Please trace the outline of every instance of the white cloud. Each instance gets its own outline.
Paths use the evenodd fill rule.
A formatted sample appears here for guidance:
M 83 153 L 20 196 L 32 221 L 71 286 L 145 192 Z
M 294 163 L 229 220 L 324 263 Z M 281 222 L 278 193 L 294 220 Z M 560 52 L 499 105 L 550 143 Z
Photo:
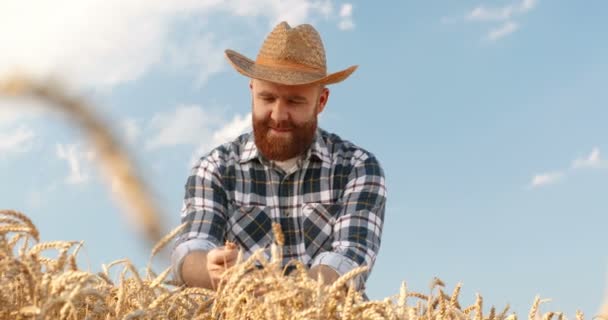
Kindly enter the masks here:
M 502 26 L 498 28 L 492 29 L 489 31 L 487 36 L 489 40 L 494 41 L 495 41 L 508 35 L 516 31 L 519 27 L 517 23 L 510 21 L 506 21 Z
M 467 16 L 467 20 L 478 21 L 500 21 L 508 19 L 512 16 L 513 10 L 512 12 L 512 7 L 509 6 L 500 8 L 487 8 L 480 6 L 478 6 L 471 11 Z
M 36 141 L 42 136 L 36 133 L 39 131 L 33 129 L 37 126 L 31 121 L 41 115 L 46 114 L 52 120 L 54 119 L 49 112 L 45 111 L 44 103 L 32 98 L 12 98 L 0 96 L 0 157 L 10 153 L 23 153 L 31 151 L 35 141 Z
M 537 0 L 522 0 L 522 1 L 504 6 L 500 7 L 486 7 L 481 5 L 476 7 L 472 10 L 469 13 L 466 17 L 467 20 L 478 21 L 503 21 L 512 19 L 515 15 L 524 14 L 535 8 L 537 4 Z
M 501 25 L 493 28 L 488 31 L 485 38 L 491 41 L 496 41 L 519 30 L 519 23 L 513 20 L 528 13 L 536 7 L 538 2 L 537 0 L 521 0 L 503 6 L 491 7 L 480 5 L 474 8 L 465 16 L 465 20 L 475 22 L 500 22 Z M 446 18 L 442 18 L 442 22 L 448 21 Z
M 151 130 L 157 132 L 149 138 L 145 144 L 146 148 L 150 150 L 162 147 L 167 147 L 186 144 L 187 145 L 194 145 L 199 143 L 202 139 L 211 137 L 210 127 L 222 120 L 216 115 L 206 111 L 200 106 L 192 105 L 194 106 L 178 106 L 173 113 L 161 113 L 154 115 L 150 123 Z
M 31 147 L 31 143 L 35 136 L 34 132 L 30 129 L 22 125 L 15 129 L 11 130 L 3 130 L 9 132 L 0 132 L 0 156 L 8 153 L 20 153 L 28 151 Z
M 602 166 L 603 162 L 601 158 L 600 157 L 600 150 L 598 147 L 594 147 L 588 156 L 584 158 L 579 158 L 574 160 L 572 166 L 572 167 L 576 169 L 579 168 L 587 168 L 585 167 L 594 168 L 598 168 Z
M 535 175 L 529 185 L 530 188 L 533 188 L 551 184 L 559 181 L 566 177 L 566 175 L 574 174 L 576 170 L 584 168 L 592 168 L 596 169 L 601 168 L 608 168 L 608 162 L 602 159 L 601 156 L 599 147 L 594 147 L 586 157 L 578 158 L 573 161 L 569 171 L 568 169 Z
M 353 21 L 350 19 L 345 19 L 341 21 L 340 22 L 338 25 L 339 29 L 346 31 L 346 30 L 350 30 L 354 29 L 355 26 Z
M 311 8 L 318 12 L 320 14 L 326 19 L 330 17 L 333 12 L 333 5 L 331 1 L 330 0 L 327 0 L 323 1 L 318 1 L 311 3 Z
M 520 8 L 519 8 L 521 12 L 527 12 L 531 10 L 537 6 L 538 0 L 523 0 L 520 4 Z
M 246 115 L 235 115 L 232 120 L 224 125 L 214 132 L 212 139 L 212 144 L 217 145 L 227 142 L 237 137 L 241 134 L 247 131 L 251 130 L 252 121 L 251 116 L 251 112 Z
M 535 188 L 552 184 L 556 183 L 564 177 L 564 174 L 561 172 L 552 172 L 548 173 L 536 174 L 533 178 L 530 184 L 530 188 Z
M 5 101 L 0 101 L 0 126 L 3 126 L 11 124 L 16 123 L 18 119 L 24 116 L 12 108 L 9 107 Z
M 354 29 L 355 25 L 352 18 L 353 6 L 349 3 L 344 3 L 341 8 L 339 15 L 341 19 L 338 25 L 339 29 L 344 30 L 349 30 Z
M 228 17 L 261 17 L 272 25 L 281 20 L 296 24 L 313 20 L 317 16 L 328 18 L 332 11 L 331 1 L 295 0 L 262 0 L 258 1 L 240 0 L 175 0 L 171 1 L 159 0 L 59 0 L 53 1 L 5 0 L 0 2 L 0 20 L 2 24 L 0 31 L 0 51 L 2 55 L 0 70 L 7 72 L 18 69 L 43 77 L 52 74 L 58 74 L 80 87 L 93 88 L 108 88 L 140 78 L 156 65 L 166 65 L 171 56 L 169 50 L 180 51 L 190 60 L 185 64 L 195 66 L 199 73 L 199 82 L 203 82 L 209 75 L 206 67 L 217 65 L 222 56 L 221 44 L 211 37 L 208 29 L 195 28 L 185 29 L 177 22 L 192 21 L 207 21 L 221 13 Z M 248 30 L 255 19 L 242 21 L 234 30 Z M 169 36 L 179 29 L 180 37 Z M 221 71 L 218 66 L 211 73 Z M 202 22 L 203 28 L 209 28 Z
M 191 106 L 178 106 L 173 113 L 161 113 L 154 115 L 149 124 L 147 130 L 151 131 L 150 137 L 145 143 L 146 149 L 153 150 L 181 145 L 190 145 L 197 146 L 196 150 L 193 154 L 190 163 L 194 162 L 199 157 L 213 148 L 218 146 L 235 138 L 241 134 L 251 130 L 251 112 L 245 115 L 237 114 L 233 116 L 231 120 L 227 120 L 217 111 L 210 111 L 196 105 Z
M 66 183 L 71 184 L 81 184 L 87 182 L 89 179 L 88 167 L 90 162 L 94 157 L 94 153 L 91 151 L 84 151 L 76 144 L 56 144 L 56 154 L 59 159 L 67 162 L 69 169 L 69 173 L 65 180 Z
M 255 1 L 247 0 L 235 0 L 231 1 L 225 1 L 225 7 L 233 14 L 239 16 L 252 17 L 263 16 L 268 18 L 270 27 L 281 21 L 287 21 L 291 24 L 298 24 L 311 22 L 316 14 L 321 14 L 324 18 L 328 18 L 332 11 L 332 1 L 324 0 L 319 1 L 303 0 L 259 0 Z
M 342 5 L 340 12 L 340 17 L 348 17 L 352 16 L 352 11 L 353 7 L 352 4 L 348 3 L 346 3 Z
M 167 49 L 169 62 L 177 71 L 198 70 L 196 77 L 196 85 L 203 86 L 211 76 L 224 70 L 226 66 L 224 59 L 224 48 L 228 47 L 228 42 L 218 44 L 216 38 L 213 34 L 209 33 L 182 45 L 172 45 Z
M 19 68 L 40 76 L 51 74 L 61 74 L 71 79 L 91 85 L 113 85 L 135 79 L 142 75 L 149 66 L 159 61 L 162 55 L 164 15 L 156 9 L 154 5 L 144 6 L 142 1 L 89 1 L 61 0 L 50 2 L 41 2 L 34 5 L 32 1 L 8 0 L 0 4 L 0 18 L 3 22 L 3 27 L 0 31 L 0 36 L 3 40 L 1 69 L 8 70 Z
M 246 115 L 235 115 L 230 122 L 225 122 L 212 134 L 211 139 L 200 143 L 191 160 L 190 163 L 192 163 L 213 148 L 230 141 L 242 134 L 251 130 L 252 126 L 251 112 Z

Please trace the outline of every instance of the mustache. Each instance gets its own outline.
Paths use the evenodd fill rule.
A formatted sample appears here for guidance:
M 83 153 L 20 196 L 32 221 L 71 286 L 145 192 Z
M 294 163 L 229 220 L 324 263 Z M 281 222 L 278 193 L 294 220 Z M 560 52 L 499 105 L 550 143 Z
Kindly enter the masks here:
M 278 129 L 293 129 L 297 127 L 294 123 L 289 120 L 285 120 L 277 122 L 269 118 L 265 121 L 265 125 L 268 127 Z

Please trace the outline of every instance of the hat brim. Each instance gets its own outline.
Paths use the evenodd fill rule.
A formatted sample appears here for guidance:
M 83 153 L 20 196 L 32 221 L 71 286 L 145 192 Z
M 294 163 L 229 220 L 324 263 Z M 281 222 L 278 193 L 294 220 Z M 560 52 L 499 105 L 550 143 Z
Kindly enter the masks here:
M 273 67 L 257 64 L 252 60 L 239 53 L 229 49 L 224 52 L 228 60 L 237 71 L 245 76 L 256 79 L 264 80 L 276 83 L 288 85 L 320 84 L 327 85 L 341 82 L 347 78 L 356 70 L 358 66 L 354 65 L 343 70 L 326 75 L 320 75 L 317 73 L 313 73 L 287 68 L 281 68 Z

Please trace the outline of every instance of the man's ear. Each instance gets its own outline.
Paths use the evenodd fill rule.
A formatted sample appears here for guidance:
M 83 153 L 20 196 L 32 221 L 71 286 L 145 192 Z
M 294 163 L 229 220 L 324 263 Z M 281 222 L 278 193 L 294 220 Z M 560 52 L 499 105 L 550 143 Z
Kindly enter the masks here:
M 319 96 L 317 112 L 317 115 L 321 113 L 324 109 L 328 101 L 329 97 L 330 91 L 328 88 L 324 87 L 321 89 L 321 93 Z
M 249 83 L 249 87 L 251 91 L 253 88 L 253 79 L 250 79 Z

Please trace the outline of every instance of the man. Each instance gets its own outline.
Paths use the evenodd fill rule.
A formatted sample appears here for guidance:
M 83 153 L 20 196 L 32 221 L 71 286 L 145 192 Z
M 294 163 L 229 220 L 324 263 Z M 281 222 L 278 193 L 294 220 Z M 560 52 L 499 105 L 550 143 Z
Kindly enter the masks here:
M 197 161 L 187 182 L 181 220 L 189 224 L 177 240 L 172 256 L 175 277 L 189 286 L 216 288 L 223 272 L 236 262 L 237 249 L 222 246 L 227 241 L 231 241 L 248 254 L 260 249 L 267 249 L 273 241 L 272 222 L 280 223 L 284 234 L 283 265 L 295 258 L 308 266 L 310 276 L 317 280 L 320 274 L 326 285 L 334 282 L 338 277 L 359 266 L 372 267 L 379 250 L 386 198 L 384 174 L 376 158 L 370 153 L 317 127 L 317 118 L 327 104 L 330 91 L 324 86 L 342 81 L 355 71 L 356 66 L 328 75 L 323 44 L 317 31 L 311 25 L 302 25 L 292 28 L 283 21 L 267 36 L 255 62 L 232 50 L 226 50 L 227 59 L 237 71 L 251 79 L 249 86 L 252 96 L 253 131 L 215 149 Z M 356 278 L 357 288 L 363 289 L 368 273 Z

